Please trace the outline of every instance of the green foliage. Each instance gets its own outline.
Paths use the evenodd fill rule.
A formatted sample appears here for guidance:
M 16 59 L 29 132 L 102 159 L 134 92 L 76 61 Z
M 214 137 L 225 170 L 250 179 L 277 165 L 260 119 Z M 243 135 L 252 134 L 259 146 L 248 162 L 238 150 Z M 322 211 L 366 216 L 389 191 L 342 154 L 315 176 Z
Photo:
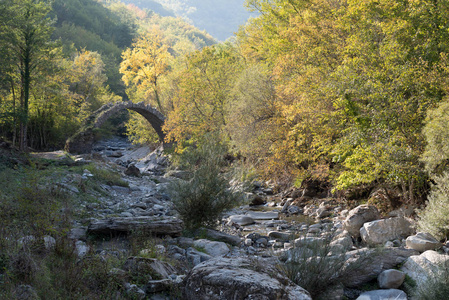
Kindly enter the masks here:
M 174 205 L 174 209 L 178 212 L 185 225 L 189 229 L 195 229 L 204 226 L 211 227 L 215 227 L 223 211 L 231 208 L 239 202 L 240 194 L 229 184 L 230 180 L 222 170 L 225 164 L 223 146 L 217 141 L 210 139 L 197 147 L 180 156 L 188 157 L 185 161 L 190 167 L 194 168 L 190 179 L 186 181 L 182 180 L 176 180 L 171 183 L 169 189 Z
M 426 207 L 418 212 L 419 217 L 418 226 L 420 231 L 428 232 L 440 240 L 448 237 L 449 233 L 449 173 L 445 172 L 441 176 L 434 177 L 435 184 L 432 189 L 426 203 Z
M 116 186 L 129 187 L 129 184 L 121 178 L 119 171 L 110 168 L 97 166 L 94 164 L 90 164 L 84 167 L 86 169 L 94 175 L 93 179 L 98 181 L 112 186 L 114 185 Z
M 278 268 L 295 283 L 308 291 L 314 299 L 326 291 L 327 288 L 340 282 L 348 269 L 344 267 L 346 260 L 345 254 L 332 254 L 332 249 L 331 245 L 332 237 L 328 237 L 311 241 L 304 236 L 297 241 L 298 245 L 286 252 L 284 256 L 279 258 L 284 262 L 279 264 Z
M 447 125 L 449 121 L 449 101 L 446 100 L 439 105 L 436 109 L 429 110 L 427 118 L 427 122 L 423 130 L 427 143 L 424 153 L 422 155 L 422 159 L 426 165 L 426 169 L 431 173 L 441 174 L 441 172 L 447 168 L 449 161 L 449 133 L 447 129 Z

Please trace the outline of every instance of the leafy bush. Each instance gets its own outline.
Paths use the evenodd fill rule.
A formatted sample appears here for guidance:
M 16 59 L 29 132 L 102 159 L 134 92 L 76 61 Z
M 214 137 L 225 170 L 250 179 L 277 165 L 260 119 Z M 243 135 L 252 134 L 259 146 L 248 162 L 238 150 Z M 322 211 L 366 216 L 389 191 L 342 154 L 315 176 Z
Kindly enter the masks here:
M 434 178 L 436 183 L 433 187 L 426 203 L 426 207 L 422 210 L 418 211 L 419 216 L 418 227 L 420 231 L 428 232 L 438 239 L 442 239 L 448 236 L 449 232 L 449 173 L 444 171 L 443 175 Z
M 422 155 L 422 161 L 425 163 L 427 171 L 438 174 L 448 166 L 449 150 L 449 131 L 447 130 L 447 126 L 449 119 L 449 101 L 445 100 L 436 108 L 428 111 L 428 115 L 426 120 L 426 124 L 423 130 L 427 143 L 424 153 Z
M 225 164 L 224 157 L 224 147 L 212 140 L 208 140 L 196 149 L 187 152 L 183 155 L 188 158 L 188 163 L 193 169 L 191 178 L 187 181 L 179 180 L 173 181 L 170 185 L 169 190 L 174 204 L 174 208 L 179 214 L 185 225 L 189 229 L 195 229 L 203 226 L 214 227 L 225 209 L 231 208 L 238 203 L 240 196 L 235 187 L 231 187 L 229 178 L 226 174 L 221 172 Z

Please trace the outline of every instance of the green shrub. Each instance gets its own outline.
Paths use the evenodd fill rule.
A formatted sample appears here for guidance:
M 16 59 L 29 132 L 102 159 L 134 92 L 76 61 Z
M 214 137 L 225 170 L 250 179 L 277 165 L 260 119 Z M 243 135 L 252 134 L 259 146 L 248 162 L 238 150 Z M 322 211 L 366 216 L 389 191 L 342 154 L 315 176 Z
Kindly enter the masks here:
M 443 239 L 448 236 L 449 232 L 449 172 L 445 172 L 440 176 L 434 178 L 436 183 L 432 188 L 431 192 L 428 197 L 428 201 L 426 203 L 426 207 L 422 210 L 418 211 L 419 218 L 418 225 L 418 230 L 430 233 L 438 239 Z
M 221 170 L 225 167 L 224 152 L 224 147 L 212 140 L 208 140 L 195 149 L 186 152 L 184 159 L 193 170 L 190 180 L 176 180 L 171 183 L 169 187 L 169 191 L 174 204 L 174 208 L 179 214 L 185 225 L 189 229 L 195 229 L 203 226 L 210 227 L 214 227 L 219 219 L 223 211 L 231 208 L 237 204 L 240 198 L 240 193 L 237 193 L 236 188 L 230 185 L 230 178 Z
M 344 253 L 333 254 L 331 244 L 332 236 L 313 240 L 308 240 L 305 236 L 296 241 L 296 246 L 280 257 L 280 260 L 284 262 L 278 265 L 279 269 L 289 278 L 295 283 L 308 291 L 314 299 L 320 299 L 319 295 L 323 293 L 330 287 L 339 283 L 345 274 L 349 269 L 345 267 L 346 258 Z

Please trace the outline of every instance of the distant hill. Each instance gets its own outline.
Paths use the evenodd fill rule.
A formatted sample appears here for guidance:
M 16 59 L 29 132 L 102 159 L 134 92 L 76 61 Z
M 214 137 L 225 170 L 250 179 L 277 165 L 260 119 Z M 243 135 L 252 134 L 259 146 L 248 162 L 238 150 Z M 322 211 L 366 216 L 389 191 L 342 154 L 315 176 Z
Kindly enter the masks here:
M 170 16 L 174 18 L 175 14 L 172 10 L 168 9 L 158 2 L 157 1 L 149 0 L 122 0 L 120 1 L 126 4 L 133 4 L 142 9 L 149 9 L 162 16 Z
M 238 30 L 239 26 L 245 24 L 249 17 L 256 15 L 248 11 L 244 6 L 245 0 L 127 0 L 124 2 L 136 4 L 136 6 L 143 7 L 142 5 L 148 5 L 152 2 L 157 1 L 167 9 L 173 11 L 177 16 L 181 16 L 192 21 L 193 25 L 201 30 L 205 30 L 218 40 L 223 41 L 232 36 Z

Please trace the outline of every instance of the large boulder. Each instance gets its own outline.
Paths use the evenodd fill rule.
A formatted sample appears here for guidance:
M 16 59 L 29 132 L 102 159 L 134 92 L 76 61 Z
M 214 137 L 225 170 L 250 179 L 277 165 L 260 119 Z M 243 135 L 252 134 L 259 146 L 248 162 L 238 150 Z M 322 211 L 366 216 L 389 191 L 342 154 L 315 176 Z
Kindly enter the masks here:
M 378 283 L 380 288 L 385 289 L 396 289 L 400 287 L 404 281 L 406 276 L 404 272 L 394 269 L 390 269 L 382 272 L 378 277 Z
M 411 223 L 403 217 L 394 217 L 396 218 L 391 218 L 373 221 L 364 223 L 360 230 L 360 234 L 362 238 L 362 240 L 368 244 L 373 245 L 383 244 L 386 242 L 391 240 L 405 238 L 412 234 L 413 234 L 414 230 Z
M 442 245 L 439 241 L 434 238 L 431 234 L 423 232 L 418 232 L 417 234 L 413 236 L 409 236 L 406 240 L 406 246 L 409 248 L 416 250 L 420 252 L 424 252 L 428 250 L 435 250 L 441 247 Z
M 380 214 L 376 207 L 371 205 L 360 205 L 349 212 L 348 216 L 343 223 L 343 229 L 347 230 L 352 237 L 356 238 L 360 237 L 360 229 L 364 223 L 380 219 Z
M 244 215 L 233 215 L 229 217 L 229 221 L 232 225 L 234 223 L 239 225 L 241 226 L 250 225 L 255 223 L 254 219 L 248 216 Z
M 449 262 L 449 256 L 442 254 L 432 250 L 428 250 L 420 255 L 416 255 L 409 257 L 400 269 L 402 271 L 412 278 L 416 282 L 418 286 L 423 283 L 427 281 L 429 277 L 434 276 L 438 276 L 441 272 L 441 266 Z
M 230 299 L 239 300 L 247 299 L 270 300 L 312 300 L 311 296 L 307 291 L 291 282 L 288 278 L 280 274 L 273 264 L 261 259 L 245 257 L 231 258 L 226 258 L 220 257 L 202 263 L 193 268 L 184 281 L 185 285 L 183 299 L 190 300 L 219 300 Z
M 419 254 L 417 251 L 410 249 L 391 247 L 386 247 L 382 249 L 373 249 L 365 248 L 348 252 L 346 254 L 347 260 L 344 267 L 345 268 L 343 281 L 342 283 L 347 287 L 356 287 L 375 279 L 384 271 L 393 268 L 407 260 L 411 256 Z

